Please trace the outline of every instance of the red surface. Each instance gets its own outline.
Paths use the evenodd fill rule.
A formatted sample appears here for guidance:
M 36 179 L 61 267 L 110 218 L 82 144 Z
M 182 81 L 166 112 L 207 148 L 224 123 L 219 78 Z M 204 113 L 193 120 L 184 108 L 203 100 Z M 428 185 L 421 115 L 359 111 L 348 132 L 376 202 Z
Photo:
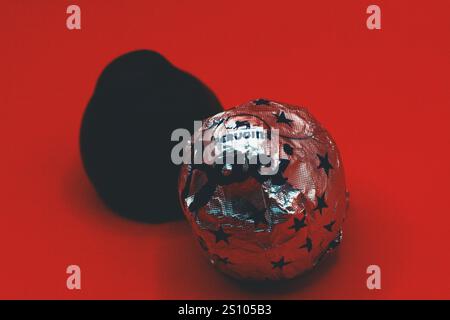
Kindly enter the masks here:
M 0 10 L 1 61 L 0 66 L 0 141 L 1 145 L 0 298 L 384 298 L 450 298 L 450 257 L 448 252 L 450 232 L 449 196 L 450 166 L 449 138 L 450 98 L 449 84 L 450 64 L 450 6 L 448 1 L 279 1 L 271 3 L 260 1 L 76 1 L 82 8 L 82 31 L 68 31 L 65 26 L 65 9 L 72 1 L 3 1 Z M 216 92 L 225 106 L 236 105 L 258 96 L 307 106 L 333 135 L 341 149 L 351 193 L 351 208 L 345 226 L 343 243 L 338 254 L 310 275 L 287 284 L 259 289 L 239 284 L 220 275 L 203 258 L 186 222 L 157 225 L 143 225 L 119 218 L 106 209 L 96 196 L 82 169 L 78 151 L 78 132 L 81 116 L 99 74 L 106 64 L 119 55 L 140 48 L 157 49 L 176 64 L 201 78 Z M 366 7 L 374 2 L 380 5 L 382 12 L 382 31 L 370 31 L 365 27 Z M 66 290 L 66 266 L 77 263 L 82 268 L 82 291 Z M 366 269 L 369 264 L 379 264 L 382 270 L 382 291 L 369 291 L 366 287 Z

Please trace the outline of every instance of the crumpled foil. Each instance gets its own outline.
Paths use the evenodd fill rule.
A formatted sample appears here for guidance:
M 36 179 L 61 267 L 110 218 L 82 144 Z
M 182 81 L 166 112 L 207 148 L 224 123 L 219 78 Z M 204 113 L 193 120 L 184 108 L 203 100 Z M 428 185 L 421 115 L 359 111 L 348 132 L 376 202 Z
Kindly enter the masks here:
M 247 159 L 259 154 L 267 154 L 271 147 L 271 129 L 279 129 L 278 157 L 279 163 L 277 174 L 261 175 L 261 168 L 268 165 L 257 163 L 234 164 L 224 163 L 183 164 L 180 172 L 179 187 L 180 200 L 185 215 L 191 226 L 201 248 L 213 265 L 222 272 L 239 279 L 265 280 L 290 279 L 314 267 L 341 243 L 342 235 L 342 225 L 346 215 L 348 196 L 342 163 L 337 146 L 329 134 L 312 116 L 306 109 L 263 99 L 258 99 L 225 111 L 202 121 L 203 147 L 213 143 L 237 155 L 246 155 Z

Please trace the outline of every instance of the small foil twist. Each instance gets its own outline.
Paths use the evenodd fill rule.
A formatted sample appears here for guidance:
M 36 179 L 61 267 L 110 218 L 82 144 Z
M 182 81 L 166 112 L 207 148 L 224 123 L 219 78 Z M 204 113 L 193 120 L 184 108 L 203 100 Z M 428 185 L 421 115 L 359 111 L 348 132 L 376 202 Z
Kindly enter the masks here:
M 306 109 L 263 99 L 257 99 L 218 114 L 203 121 L 201 129 L 204 147 L 214 142 L 235 155 L 245 155 L 246 159 L 270 152 L 271 129 L 279 129 L 278 153 L 279 163 L 277 174 L 271 175 L 261 175 L 261 168 L 266 165 L 259 163 L 230 164 L 225 161 L 221 163 L 184 164 L 180 170 L 179 185 L 180 200 L 185 215 L 191 226 L 201 248 L 215 267 L 226 274 L 239 279 L 263 280 L 289 279 L 313 268 L 341 243 L 342 235 L 342 225 L 345 218 L 348 203 L 343 166 L 337 146 L 327 131 L 312 116 Z

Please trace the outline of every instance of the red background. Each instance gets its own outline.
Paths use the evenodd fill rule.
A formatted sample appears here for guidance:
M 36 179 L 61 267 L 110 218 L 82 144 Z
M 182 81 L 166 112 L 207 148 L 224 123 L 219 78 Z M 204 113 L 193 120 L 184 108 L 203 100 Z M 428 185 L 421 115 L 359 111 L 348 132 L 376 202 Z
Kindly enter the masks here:
M 322 298 L 450 298 L 450 262 L 449 251 L 450 221 L 448 185 L 450 180 L 449 123 L 450 25 L 448 1 L 276 1 L 98 1 L 29 1 L 1 1 L 0 11 L 1 59 L 0 65 L 1 145 L 0 168 L 0 298 L 237 298 L 317 299 Z M 153 49 L 162 53 L 176 65 L 196 75 L 212 88 L 226 107 L 261 97 L 307 106 L 333 135 L 341 149 L 351 193 L 351 206 L 345 226 L 343 243 L 337 255 L 308 276 L 294 280 L 287 285 L 256 288 L 234 282 L 218 273 L 204 260 L 187 224 L 183 221 L 158 225 L 146 225 L 125 220 L 111 213 L 99 200 L 82 170 L 78 147 L 78 133 L 82 114 L 102 69 L 117 56 L 135 49 Z M 80 5 L 82 12 L 82 31 L 68 31 L 65 25 L 66 7 L 73 3 Z M 77 263 L 82 269 L 82 291 L 66 290 L 66 266 Z M 369 31 L 366 27 L 366 7 L 375 2 L 382 9 L 382 30 Z M 371 264 L 380 265 L 382 272 L 382 290 L 369 291 L 366 287 L 366 267 Z

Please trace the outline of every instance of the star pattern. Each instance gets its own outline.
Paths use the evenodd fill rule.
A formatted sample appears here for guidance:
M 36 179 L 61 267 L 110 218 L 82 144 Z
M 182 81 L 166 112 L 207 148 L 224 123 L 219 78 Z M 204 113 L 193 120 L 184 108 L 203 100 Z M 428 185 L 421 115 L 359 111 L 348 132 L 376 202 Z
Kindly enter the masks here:
M 217 262 L 218 262 L 222 263 L 226 265 L 227 264 L 233 264 L 229 259 L 228 257 L 223 257 L 217 256 Z
M 325 193 L 321 196 L 317 196 L 317 206 L 312 210 L 314 211 L 319 210 L 319 211 L 322 216 L 322 211 L 324 208 L 328 208 L 328 206 L 325 201 Z
M 333 240 L 329 243 L 328 248 L 330 250 L 332 250 L 339 246 L 341 242 L 341 235 L 343 234 L 339 234 L 337 238 Z
M 307 224 L 305 222 L 306 216 L 304 216 L 301 220 L 295 217 L 294 218 L 294 224 L 288 228 L 291 229 L 295 229 L 295 232 L 297 232 L 302 228 L 307 226 Z
M 225 233 L 221 225 L 220 227 L 217 231 L 211 230 L 209 230 L 210 232 L 214 234 L 216 238 L 215 241 L 217 243 L 221 241 L 223 241 L 229 244 L 229 240 L 228 239 L 231 235 L 232 234 Z
M 198 237 L 198 241 L 200 246 L 202 249 L 202 250 L 207 251 L 209 250 L 205 241 L 202 237 Z
M 324 157 L 319 154 L 317 154 L 318 159 L 319 157 L 320 162 L 319 166 L 316 168 L 320 169 L 324 169 L 325 172 L 328 177 L 329 173 L 329 170 L 332 169 L 333 169 L 333 167 L 329 161 L 328 157 L 328 153 L 325 153 Z
M 285 260 L 284 256 L 282 256 L 279 261 L 271 261 L 272 265 L 272 269 L 279 268 L 281 271 L 283 268 L 283 267 L 291 263 L 291 261 L 285 261 Z
M 314 193 L 299 192 L 301 199 L 296 201 L 295 210 L 303 209 L 288 220 L 283 217 L 281 230 L 287 237 L 296 238 L 292 243 L 295 254 L 291 254 L 283 249 L 270 254 L 270 258 L 261 261 L 272 274 L 269 278 L 280 276 L 285 266 L 294 263 L 287 271 L 293 271 L 301 259 L 317 260 L 316 253 L 326 252 L 339 244 L 339 240 L 333 240 L 325 247 L 332 235 L 340 229 L 340 216 L 337 210 L 338 199 L 334 196 L 332 186 L 326 181 L 334 178 L 341 168 L 331 145 L 326 148 L 322 147 L 318 150 L 309 149 L 312 162 L 313 175 L 320 176 L 323 181 L 317 187 L 321 190 Z M 303 142 L 297 142 L 293 139 L 303 140 L 303 137 L 294 137 L 284 136 L 280 145 L 283 150 L 280 154 L 285 159 L 280 159 L 279 169 L 275 175 L 263 176 L 258 173 L 259 164 L 254 167 L 248 166 L 241 168 L 234 165 L 232 171 L 229 167 L 191 166 L 206 175 L 207 181 L 195 194 L 192 201 L 185 201 L 189 204 L 189 208 L 195 214 L 212 199 L 218 186 L 229 186 L 234 189 L 233 183 L 240 183 L 249 179 L 254 179 L 249 184 L 257 183 L 264 184 L 272 188 L 273 192 L 284 192 L 286 188 L 276 188 L 288 184 L 287 168 L 291 165 L 290 169 L 294 172 L 298 161 L 296 157 L 302 153 Z M 235 250 L 234 244 L 240 242 L 240 237 L 235 232 L 230 224 L 210 219 L 208 229 L 201 230 L 197 240 L 202 249 L 207 252 L 211 262 L 218 264 L 221 268 L 229 270 L 240 267 L 241 262 L 245 268 L 245 258 L 242 262 L 239 255 L 234 255 L 226 249 Z M 282 211 L 276 211 L 271 202 L 262 201 L 257 197 L 246 197 L 237 190 L 233 190 L 232 206 L 246 222 L 242 230 L 262 236 L 266 230 L 262 230 L 261 226 L 271 231 L 280 226 L 275 226 L 278 221 L 276 214 Z M 297 126 L 296 115 L 285 109 L 275 111 L 278 103 L 263 99 L 256 99 L 245 106 L 254 106 L 255 110 L 264 111 L 269 118 L 268 124 L 277 123 L 278 128 L 292 133 L 293 129 Z M 234 121 L 226 122 L 232 129 L 250 128 L 254 121 Z M 190 194 L 191 180 L 188 180 L 185 195 L 186 199 Z M 217 126 L 223 124 L 224 118 L 213 124 Z M 286 186 L 293 188 L 295 180 Z M 264 243 L 263 249 L 270 247 Z M 318 210 L 321 216 L 314 214 Z M 227 243 L 219 245 L 221 241 Z M 263 204 L 268 207 L 261 208 Z M 217 247 L 219 255 L 215 252 Z M 192 174 L 193 169 L 188 173 Z M 311 253 L 314 248 L 315 252 Z
M 332 220 L 329 224 L 325 225 L 324 226 L 324 227 L 327 231 L 332 232 L 332 228 L 335 223 L 334 219 L 333 222 Z
M 228 119 L 223 118 L 219 120 L 214 120 L 212 124 L 207 128 L 210 129 L 214 127 L 218 127 L 220 125 L 226 120 Z
M 276 123 L 283 123 L 288 124 L 291 128 L 291 122 L 293 122 L 293 120 L 289 119 L 287 119 L 284 112 L 280 112 L 280 114 L 274 114 L 274 115 L 277 119 Z
M 270 101 L 265 99 L 258 99 L 252 102 L 256 105 L 269 105 L 270 103 Z
M 306 239 L 306 243 L 298 248 L 302 249 L 305 248 L 306 248 L 309 253 L 311 251 L 313 246 L 311 238 L 307 237 Z
M 283 147 L 284 152 L 288 155 L 292 155 L 293 154 L 293 150 L 292 146 L 291 146 L 288 144 L 284 144 Z

